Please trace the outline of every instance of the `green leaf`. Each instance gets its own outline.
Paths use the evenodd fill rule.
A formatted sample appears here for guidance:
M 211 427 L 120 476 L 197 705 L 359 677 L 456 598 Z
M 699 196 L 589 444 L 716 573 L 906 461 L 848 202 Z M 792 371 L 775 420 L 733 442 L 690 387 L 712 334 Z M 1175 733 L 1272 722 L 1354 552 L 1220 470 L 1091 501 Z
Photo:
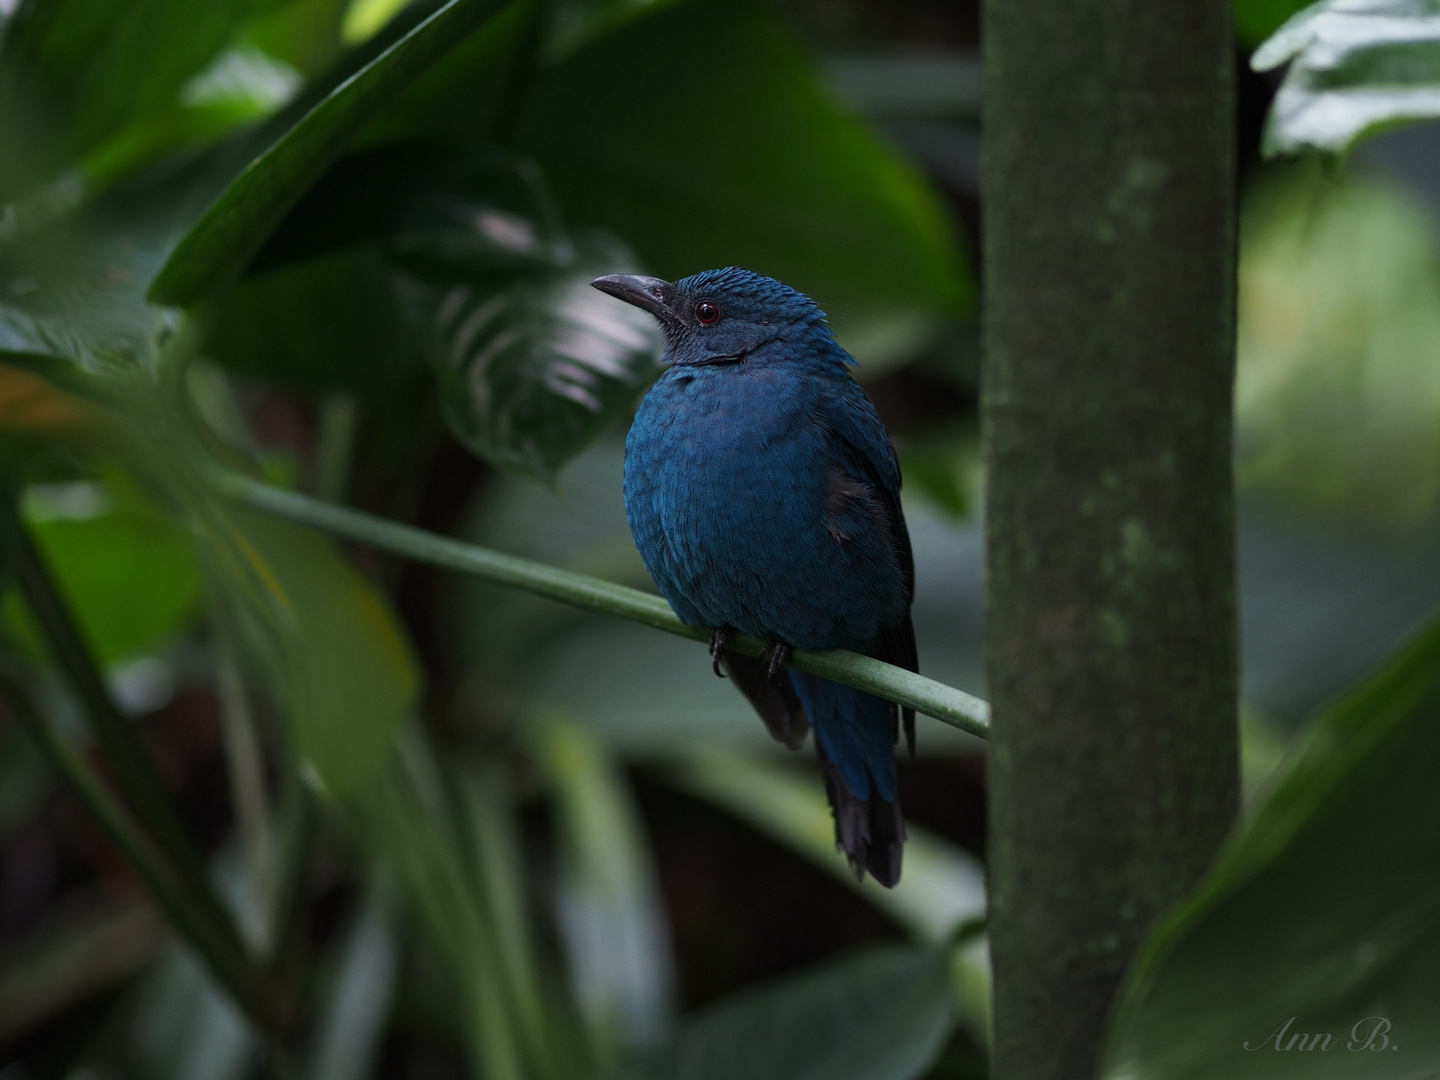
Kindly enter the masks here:
M 256 268 L 284 267 L 243 281 L 228 304 L 214 337 L 216 354 L 239 370 L 270 374 L 307 387 L 350 385 L 381 389 L 406 367 L 410 336 L 395 320 L 396 303 L 378 257 L 354 246 L 368 244 L 407 271 L 397 277 L 425 352 L 434 363 L 451 427 L 474 451 L 494 462 L 544 479 L 620 417 L 654 375 L 659 336 L 644 313 L 608 310 L 587 285 L 594 275 L 634 265 L 615 245 L 590 244 L 579 257 L 535 163 L 493 151 L 469 152 L 408 145 L 359 154 L 336 165 L 295 208 L 256 260 Z M 326 259 L 291 267 L 293 261 L 339 250 Z
M 409 0 L 352 0 L 347 5 L 341 25 L 341 38 L 348 43 L 359 43 L 369 39 L 406 6 Z
M 13 148 L 16 136 L 33 145 L 38 158 L 34 172 L 42 179 L 140 118 L 172 107 L 184 80 L 202 68 L 226 46 L 257 4 L 252 0 L 209 0 L 205 4 L 180 0 L 49 0 L 22 5 L 4 34 L 0 64 L 0 138 Z M 15 194 L 0 189 L 0 197 Z
M 645 13 L 648 8 L 675 0 L 553 0 L 549 5 L 549 21 L 543 47 L 543 55 L 548 62 L 562 60 L 588 43 L 637 16 Z
M 19 471 L 11 460 L 5 460 L 0 467 L 0 498 L 8 504 L 0 515 L 0 597 L 10 591 L 19 567 L 22 548 L 22 534 L 19 515 L 14 506 L 19 497 L 18 485 L 14 474 Z
M 1306 0 L 1233 0 L 1233 11 L 1236 34 L 1239 45 L 1248 49 L 1258 46 L 1269 37 L 1292 16 L 1307 5 Z
M 687 1023 L 672 1043 L 654 1059 L 624 1074 L 644 1080 L 905 1080 L 922 1075 L 943 1045 L 953 1026 L 953 1007 L 944 954 L 935 950 L 895 947 L 871 950 L 727 999 Z
M 341 48 L 340 29 L 349 0 L 291 0 L 286 4 L 255 19 L 246 29 L 246 39 L 261 50 L 307 74 L 320 72 L 335 59 Z
M 622 250 L 598 237 L 584 240 L 576 263 L 553 274 L 438 280 L 411 274 L 400 275 L 401 287 L 440 385 L 443 410 L 452 430 L 468 448 L 491 463 L 551 482 L 557 470 L 629 411 L 640 391 L 655 377 L 660 346 L 654 322 L 642 312 L 608 302 L 588 284 L 595 276 L 634 266 Z
M 554 715 L 532 718 L 536 732 L 530 743 L 536 763 L 549 782 L 560 851 L 557 880 L 560 929 L 567 949 L 574 995 L 602 1063 L 613 1060 L 617 1049 L 654 1045 L 668 1025 L 673 1004 L 673 963 L 658 882 L 638 810 L 622 774 L 592 730 Z
M 97 186 L 109 183 L 167 155 L 176 155 L 185 149 L 216 141 L 228 133 L 264 120 L 290 101 L 302 86 L 300 73 L 251 45 L 223 51 L 209 66 L 186 82 L 176 100 L 164 109 L 145 115 L 85 157 L 84 175 Z
M 1431 1075 L 1440 1065 L 1440 992 L 1433 974 L 1440 965 L 1440 808 L 1432 794 L 1440 761 L 1440 623 L 1433 623 L 1367 681 L 1313 720 L 1197 890 L 1152 931 L 1127 979 L 1110 1032 L 1103 1075 L 1114 1078 L 1164 1077 L 1168 1080 L 1364 1077 L 1370 1080 Z
M 260 1038 L 227 993 L 192 951 L 176 946 L 136 986 L 131 1023 L 124 1025 L 124 1041 L 115 1056 L 135 1061 L 136 1074 L 157 1080 L 187 1080 L 194 1077 L 238 1080 L 260 1049 Z
M 626 240 L 650 269 L 669 278 L 736 263 L 784 280 L 815 298 L 831 316 L 842 342 L 863 361 L 903 355 L 924 340 L 937 321 L 966 314 L 974 304 L 973 282 L 959 255 L 955 231 L 933 192 L 913 169 L 828 95 L 812 60 L 768 7 L 757 2 L 692 1 L 655 5 L 536 77 L 516 130 L 517 143 L 543 164 L 571 221 L 600 224 Z
M 390 258 L 412 270 L 441 277 L 464 273 L 554 270 L 574 262 L 575 253 L 540 170 L 533 161 L 492 150 L 472 151 L 443 149 L 421 144 L 405 144 L 354 155 L 336 164 L 296 206 L 252 264 L 252 273 L 361 244 L 377 244 Z
M 1252 66 L 1260 72 L 1291 63 L 1268 118 L 1263 147 L 1267 157 L 1308 149 L 1341 155 L 1362 138 L 1386 127 L 1440 117 L 1440 22 L 1434 0 L 1321 0 L 1293 17 L 1253 55 Z
M 389 756 L 395 733 L 414 708 L 421 679 L 405 634 L 377 591 L 319 533 L 234 504 L 206 515 L 204 530 L 211 582 L 223 613 L 237 624 L 254 655 L 274 681 L 291 720 L 296 745 L 324 787 L 335 795 L 356 789 L 374 776 Z
M 363 249 L 341 252 L 243 279 L 227 296 L 209 338 L 206 353 L 236 373 L 270 379 L 311 395 L 343 387 L 375 399 L 391 391 L 406 375 L 423 369 L 392 282 L 390 269 L 376 251 Z
M 490 21 L 430 67 L 355 140 L 357 148 L 393 142 L 422 140 L 442 145 L 484 148 L 496 141 L 498 132 L 513 120 L 517 82 L 532 44 L 534 22 L 542 6 L 541 0 L 515 0 L 502 9 Z
M 304 1074 L 311 1080 L 350 1080 L 376 1072 L 400 964 L 401 943 L 398 930 L 379 889 L 372 886 L 346 935 L 332 951 L 335 965 L 333 986 L 326 1000 L 308 1057 L 309 1067 Z
M 230 280 L 265 241 L 270 232 L 307 189 L 342 152 L 353 136 L 407 87 L 424 70 L 481 25 L 496 10 L 496 0 L 450 0 L 333 89 L 251 161 L 208 208 L 180 242 L 149 289 L 151 299 L 158 303 L 185 304 L 194 302 Z
M 542 949 L 536 928 L 520 820 L 508 762 L 498 758 L 454 771 L 460 816 L 468 839 L 476 885 L 473 893 L 488 916 L 497 956 L 488 977 L 499 974 L 504 983 L 502 995 L 512 1013 L 521 1045 L 541 1075 L 566 1076 L 582 1070 L 579 1061 L 564 1061 L 584 1052 L 578 1024 L 568 1009 L 556 1009 L 561 977 L 549 960 L 551 954 Z M 470 957 L 469 963 L 479 963 L 479 957 Z
M 86 482 L 44 485 L 28 489 L 21 510 L 34 538 L 59 581 L 93 653 L 102 664 L 110 665 L 151 648 L 180 631 L 197 614 L 203 590 L 200 566 L 192 538 L 144 496 L 130 479 L 112 472 L 108 483 Z M 16 593 L 9 595 L 5 610 L 7 623 L 38 651 L 43 649 Z
M 503 951 L 496 939 L 496 927 L 486 905 L 491 889 L 475 876 L 476 870 L 450 795 L 455 779 L 414 726 L 400 732 L 392 758 L 373 783 L 354 789 L 344 801 L 359 839 L 380 859 L 454 985 L 462 1037 L 471 1054 L 477 1076 L 502 1079 L 524 1077 L 522 1037 L 516 1013 L 524 1004 L 506 991 Z
M 81 215 L 43 224 L 0 247 L 0 354 L 66 361 L 59 367 L 91 385 L 85 374 L 125 377 L 154 361 L 156 339 L 175 326 L 175 312 L 147 305 L 144 290 L 163 257 L 175 225 L 174 186 L 167 185 L 142 198 L 118 200 Z

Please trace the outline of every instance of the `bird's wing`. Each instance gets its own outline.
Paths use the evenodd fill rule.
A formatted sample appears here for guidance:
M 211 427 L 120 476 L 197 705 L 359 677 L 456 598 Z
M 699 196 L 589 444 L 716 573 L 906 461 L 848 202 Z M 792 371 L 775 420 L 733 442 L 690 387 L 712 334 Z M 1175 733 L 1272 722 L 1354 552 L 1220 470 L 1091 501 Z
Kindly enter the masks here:
M 902 570 L 906 600 L 906 614 L 901 622 L 883 632 L 877 658 L 918 673 L 918 653 L 909 608 L 914 592 L 914 569 L 912 548 L 899 500 L 901 473 L 893 445 L 873 404 L 862 388 L 847 377 L 840 393 L 826 400 L 825 420 L 842 444 L 842 458 L 856 479 L 866 483 L 876 492 L 885 511 L 886 523 Z M 914 710 L 907 707 L 900 710 L 909 751 L 914 754 Z

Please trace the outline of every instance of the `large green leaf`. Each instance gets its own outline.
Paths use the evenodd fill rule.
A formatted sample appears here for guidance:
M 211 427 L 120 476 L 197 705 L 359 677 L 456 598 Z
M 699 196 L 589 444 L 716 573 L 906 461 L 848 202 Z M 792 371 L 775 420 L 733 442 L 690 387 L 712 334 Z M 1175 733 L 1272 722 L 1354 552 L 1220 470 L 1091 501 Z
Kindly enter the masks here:
M 411 728 L 400 733 L 393 756 L 374 782 L 352 791 L 344 803 L 356 833 L 381 862 L 426 938 L 436 959 L 451 977 L 461 1037 L 471 1053 L 476 1076 L 500 1078 L 526 1076 L 522 1062 L 527 1050 L 525 1020 L 527 1002 L 505 978 L 512 973 L 506 952 L 515 948 L 527 949 L 530 942 L 500 941 L 501 929 L 514 929 L 494 906 L 497 892 L 516 890 L 521 881 L 488 881 L 488 873 L 498 868 L 475 849 L 485 845 L 485 830 L 475 830 L 475 846 L 467 842 L 467 831 L 456 812 L 457 804 L 473 801 L 448 797 L 467 787 L 454 761 L 441 762 L 419 731 Z M 540 971 L 533 954 L 526 957 L 532 977 Z M 508 864 L 503 870 L 515 875 L 520 867 Z M 508 816 L 513 811 L 507 805 L 498 811 Z
M 1341 154 L 1363 137 L 1385 127 L 1440 117 L 1440 8 L 1434 0 L 1321 0 L 1293 17 L 1253 55 L 1252 66 L 1262 71 L 1291 64 L 1272 106 L 1263 144 L 1267 155 L 1291 153 L 1307 148 Z
M 597 274 L 635 268 L 632 257 L 615 243 L 596 236 L 577 247 L 565 231 L 538 167 L 529 160 L 498 153 L 406 145 L 362 153 L 339 163 L 297 206 L 255 260 L 261 270 L 340 250 L 339 255 L 247 279 L 236 292 L 217 332 L 217 354 L 244 369 L 274 373 L 313 372 L 331 383 L 378 384 L 368 373 L 402 368 L 406 347 L 393 341 L 391 301 L 377 275 L 378 261 L 352 249 L 368 244 L 404 270 L 396 277 L 423 349 L 438 376 L 446 418 L 465 444 L 490 462 L 545 479 L 621 417 L 654 375 L 661 342 L 651 319 L 643 313 L 606 303 L 587 283 Z
M 304 1074 L 311 1080 L 347 1080 L 376 1073 L 400 965 L 401 947 L 400 934 L 379 889 L 372 887 L 344 938 L 334 946 L 336 965 L 334 984 L 325 1003 L 308 1058 L 308 1067 Z
M 577 261 L 549 274 L 438 280 L 411 274 L 401 275 L 401 286 L 440 384 L 442 404 L 451 428 L 472 451 L 498 465 L 550 482 L 559 468 L 628 412 L 639 392 L 656 375 L 660 345 L 653 321 L 642 312 L 608 302 L 588 284 L 596 275 L 626 268 L 630 258 L 612 244 L 599 238 L 583 241 Z
M 356 141 L 356 146 L 370 146 L 389 142 L 423 140 L 435 143 L 485 148 L 497 140 L 498 133 L 513 120 L 515 94 L 533 42 L 532 29 L 541 6 L 540 0 L 515 0 L 496 14 L 488 23 L 427 69 L 404 93 L 363 131 Z
M 323 258 L 289 265 L 245 279 L 227 296 L 208 342 L 206 353 L 236 373 L 271 379 L 306 393 L 317 394 L 342 387 L 375 399 L 392 390 L 409 373 L 423 369 L 392 282 L 390 268 L 375 250 L 361 249 L 333 253 Z
M 375 776 L 390 753 L 395 732 L 414 708 L 421 678 L 406 637 L 382 598 L 326 538 L 311 530 L 238 506 L 211 507 L 204 515 L 202 533 L 219 611 L 236 626 L 257 665 L 272 679 L 290 717 L 296 745 L 322 785 L 333 794 L 354 790 Z
M 173 158 L 194 147 L 215 143 L 227 134 L 256 125 L 289 103 L 302 87 L 303 79 L 298 71 L 248 44 L 224 50 L 207 68 L 189 78 L 172 104 L 138 119 L 85 158 L 83 172 L 95 187 L 102 187 L 122 177 L 130 175 L 168 155 Z
M 1432 624 L 1368 681 L 1313 720 L 1195 893 L 1164 919 L 1144 946 L 1127 980 L 1109 1038 L 1104 1076 L 1119 1079 L 1208 1080 L 1432 1077 L 1440 1063 L 1440 806 L 1433 794 L 1440 752 L 1440 624 Z
M 537 931 L 530 877 L 527 870 L 517 797 L 507 761 L 497 758 L 454 769 L 451 774 L 460 797 L 459 811 L 467 835 L 476 882 L 473 894 L 484 906 L 492 931 L 497 958 L 486 978 L 500 977 L 504 984 L 502 995 L 513 1016 L 521 1045 L 541 1075 L 563 1076 L 581 1072 L 585 1049 L 579 1023 L 568 1008 L 557 1008 L 562 980 L 551 953 L 541 947 L 541 936 Z M 477 966 L 483 962 L 479 956 L 468 956 L 463 962 Z
M 13 151 L 16 136 L 37 146 L 36 172 L 42 178 L 141 117 L 170 108 L 183 82 L 210 61 L 233 37 L 242 21 L 263 4 L 254 0 L 76 0 L 49 0 L 22 5 L 4 35 L 0 58 L 0 137 Z M 0 198 L 15 194 L 0 180 Z
M 562 59 L 599 37 L 646 11 L 650 7 L 676 0 L 552 0 L 548 5 L 548 21 L 542 49 L 544 57 L 551 61 Z
M 450 0 L 345 79 L 253 158 L 206 210 L 172 252 L 148 293 L 156 303 L 191 304 L 231 279 L 263 243 L 277 223 L 341 152 L 358 131 L 397 97 L 423 71 L 480 26 L 496 10 L 498 0 Z
M 1258 46 L 1298 11 L 1307 5 L 1305 0 L 1233 0 L 1232 4 L 1237 40 L 1242 47 L 1251 48 Z
M 87 481 L 30 488 L 22 509 L 31 532 L 57 578 L 95 656 L 103 664 L 113 664 L 153 646 L 181 630 L 197 612 L 202 596 L 201 569 L 191 537 L 144 496 L 129 479 L 113 473 L 108 484 Z M 13 592 L 6 603 L 6 619 L 39 649 L 40 638 Z
M 568 954 L 573 992 L 599 1059 L 613 1062 L 617 1050 L 653 1046 L 669 1026 L 673 1004 L 673 963 L 659 886 L 638 810 L 622 773 L 593 731 L 554 714 L 532 717 L 527 725 L 535 730 L 529 742 L 535 762 L 550 785 L 559 850 L 557 881 L 559 926 Z
M 260 1036 L 193 951 L 177 946 L 152 967 L 135 988 L 129 1022 L 118 1026 L 121 1038 L 110 1060 L 123 1059 L 134 1061 L 135 1073 L 151 1080 L 188 1080 L 199 1076 L 211 1080 L 242 1080 L 250 1064 L 260 1052 Z M 102 1048 L 91 1060 L 104 1060 Z
M 536 163 L 493 150 L 454 150 L 409 143 L 353 155 L 338 163 L 300 201 L 252 263 L 252 271 L 266 271 L 276 266 L 363 244 L 375 244 L 392 259 L 412 270 L 440 277 L 477 273 L 548 271 L 573 263 L 575 253 Z
M 516 94 L 525 85 L 538 37 L 540 52 L 547 63 L 562 59 L 592 40 L 615 29 L 653 5 L 676 0 L 521 0 L 508 6 L 477 33 L 431 67 L 359 137 L 359 145 L 419 139 L 451 145 L 484 146 L 497 141 L 505 142 L 515 120 Z
M 213 337 L 212 352 L 236 370 L 273 377 L 312 390 L 342 385 L 370 391 L 385 390 L 418 357 L 413 335 L 404 317 L 390 269 L 397 264 L 444 284 L 463 275 L 553 271 L 574 262 L 575 253 L 534 163 L 495 152 L 456 151 L 406 143 L 354 155 L 339 162 L 299 202 L 251 264 L 251 274 L 231 293 Z
M 287 4 L 256 19 L 246 29 L 246 39 L 266 53 L 305 73 L 321 71 L 335 59 L 341 48 L 340 29 L 350 0 L 291 0 Z
M 572 221 L 601 224 L 627 240 L 652 270 L 670 278 L 737 263 L 786 281 L 815 298 L 831 315 L 843 343 L 865 361 L 912 348 L 935 319 L 961 315 L 973 302 L 973 285 L 958 256 L 955 233 L 933 193 L 914 170 L 829 97 L 811 60 L 765 5 L 691 0 L 654 6 L 537 77 L 520 121 L 517 141 L 543 163 Z
M 142 197 L 117 199 L 76 216 L 41 222 L 0 247 L 0 354 L 63 361 L 58 369 L 116 376 L 132 373 L 154 359 L 157 338 L 174 326 L 175 312 L 146 305 L 143 291 L 162 260 L 177 226 L 173 200 L 180 185 L 167 184 Z
M 944 954 L 934 950 L 894 947 L 872 950 L 727 999 L 689 1022 L 660 1054 L 625 1075 L 648 1080 L 904 1080 L 921 1075 L 937 1055 L 953 1026 L 953 1007 Z

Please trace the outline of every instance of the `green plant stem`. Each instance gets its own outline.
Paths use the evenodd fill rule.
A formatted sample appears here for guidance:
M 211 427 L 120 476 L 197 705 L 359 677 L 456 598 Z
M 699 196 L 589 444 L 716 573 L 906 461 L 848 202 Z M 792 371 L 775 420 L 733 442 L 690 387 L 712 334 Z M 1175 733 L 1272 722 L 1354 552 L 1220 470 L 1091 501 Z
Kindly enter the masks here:
M 199 953 L 242 1008 L 264 1030 L 275 1032 L 281 1025 L 281 999 L 270 990 L 262 973 L 250 963 L 241 941 L 228 918 L 216 919 L 209 905 L 198 899 L 190 886 L 74 747 L 39 713 L 26 691 L 9 676 L 0 672 L 0 696 L 14 718 L 28 730 L 136 871 L 169 919 Z
M 46 637 L 52 656 L 82 703 L 85 718 L 135 816 L 125 821 L 136 822 L 141 838 L 162 852 L 165 871 L 175 878 L 186 899 L 191 921 L 209 928 L 249 965 L 247 953 L 234 919 L 214 896 L 197 852 L 172 801 L 135 734 L 132 724 L 119 710 L 104 683 L 98 667 L 65 600 L 44 559 L 10 503 L 1 512 L 13 516 L 7 524 L 15 536 L 18 580 L 29 606 Z M 196 948 L 207 951 L 199 941 Z
M 350 467 L 360 421 L 359 403 L 353 394 L 337 393 L 329 396 L 321 403 L 315 473 L 315 494 L 321 499 L 336 503 L 344 502 Z
M 161 348 L 157 358 L 157 372 L 160 391 L 174 415 L 185 415 L 192 407 L 185 385 L 187 374 L 193 360 L 218 316 L 220 299 L 218 295 L 193 306 L 181 315 L 171 335 Z
M 273 949 L 272 957 L 277 969 L 283 973 L 293 969 L 303 929 L 301 915 L 304 896 L 305 874 L 316 833 L 316 817 L 309 793 L 298 775 L 298 769 L 292 766 L 281 773 L 279 807 L 277 818 L 274 882 L 267 935 Z
M 614 615 L 657 629 L 699 641 L 708 641 L 708 631 L 683 624 L 662 598 L 611 582 L 447 538 L 422 530 L 289 492 L 234 473 L 222 473 L 218 483 L 233 496 L 261 510 L 327 530 L 338 535 L 423 562 L 468 573 L 495 584 L 517 588 L 593 612 Z M 860 654 L 841 650 L 796 650 L 789 661 L 794 668 L 875 694 L 973 734 L 988 738 L 990 710 L 984 701 L 939 682 Z M 765 642 L 738 635 L 726 647 L 749 656 L 759 656 Z
M 18 581 L 29 606 L 45 636 L 53 658 L 82 703 L 91 730 L 110 763 L 120 787 L 136 815 L 185 877 L 203 884 L 204 874 L 196 852 L 159 778 L 136 737 L 131 723 L 119 710 L 108 691 L 88 647 L 40 551 L 18 518 L 8 523 L 16 536 Z M 2 512 L 15 515 L 12 505 Z
M 270 958 L 276 943 L 272 936 L 275 892 L 275 864 L 270 817 L 267 806 L 263 758 L 253 716 L 231 643 L 223 627 L 217 622 L 215 641 L 216 678 L 221 717 L 221 725 L 235 816 L 240 837 L 255 920 L 249 927 L 252 945 L 257 953 Z

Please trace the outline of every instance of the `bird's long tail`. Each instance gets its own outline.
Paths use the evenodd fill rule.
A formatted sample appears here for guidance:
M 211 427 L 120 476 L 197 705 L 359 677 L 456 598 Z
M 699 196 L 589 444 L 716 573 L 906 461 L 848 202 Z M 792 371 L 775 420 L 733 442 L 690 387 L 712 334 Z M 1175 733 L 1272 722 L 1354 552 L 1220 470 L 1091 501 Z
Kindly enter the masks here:
M 891 888 L 899 879 L 906 832 L 898 800 L 894 753 L 897 727 L 894 705 L 861 691 L 791 669 L 791 682 L 813 726 L 835 824 L 837 844 L 844 850 L 858 878 L 868 871 L 880 883 Z

